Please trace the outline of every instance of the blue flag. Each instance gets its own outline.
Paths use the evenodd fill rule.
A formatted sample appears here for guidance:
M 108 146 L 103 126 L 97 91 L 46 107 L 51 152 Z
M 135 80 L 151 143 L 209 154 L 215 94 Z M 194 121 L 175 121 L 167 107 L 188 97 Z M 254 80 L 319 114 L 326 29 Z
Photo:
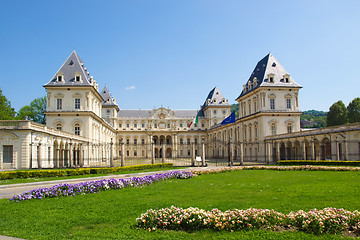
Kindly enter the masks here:
M 229 124 L 230 123 L 234 123 L 235 121 L 235 111 L 233 111 L 230 115 L 221 122 L 221 125 Z

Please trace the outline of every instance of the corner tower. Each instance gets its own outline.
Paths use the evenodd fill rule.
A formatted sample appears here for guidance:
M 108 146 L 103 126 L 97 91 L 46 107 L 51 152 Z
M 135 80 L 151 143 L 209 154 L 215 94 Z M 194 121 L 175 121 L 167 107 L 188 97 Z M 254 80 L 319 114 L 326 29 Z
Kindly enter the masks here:
M 239 106 L 239 119 L 242 123 L 243 139 L 245 143 L 263 140 L 265 136 L 300 131 L 300 112 L 298 102 L 298 92 L 301 87 L 275 58 L 272 54 L 269 54 L 258 62 L 247 82 L 243 85 L 243 89 L 240 95 L 237 99 Z
M 74 50 L 48 83 L 44 85 L 47 91 L 47 109 L 46 114 L 48 126 L 59 130 L 86 137 L 95 142 L 110 142 L 110 137 L 114 131 L 111 126 L 101 119 L 103 98 L 98 91 L 98 85 L 94 79 L 90 75 L 83 62 Z

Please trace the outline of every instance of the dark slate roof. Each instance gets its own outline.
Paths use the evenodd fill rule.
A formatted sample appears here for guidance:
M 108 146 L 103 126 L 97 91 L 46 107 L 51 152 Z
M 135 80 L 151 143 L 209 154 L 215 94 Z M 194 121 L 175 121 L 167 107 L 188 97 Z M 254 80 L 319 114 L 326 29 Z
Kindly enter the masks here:
M 154 115 L 156 111 L 152 110 L 142 110 L 138 109 L 140 110 L 120 110 L 118 113 L 118 118 L 141 118 L 146 119 L 150 118 Z M 171 110 L 170 115 L 171 116 L 175 118 L 193 118 L 196 116 L 197 112 L 197 110 Z
M 43 86 L 92 86 L 91 81 L 92 81 L 90 77 L 89 73 L 84 65 L 84 64 L 78 55 L 75 50 L 74 50 L 53 77 L 48 83 Z M 60 71 L 62 73 L 64 78 L 62 82 L 57 81 L 57 75 Z M 81 76 L 81 81 L 76 83 L 75 79 L 75 73 L 79 73 Z
M 226 100 L 220 91 L 217 87 L 214 87 L 209 93 L 206 99 L 199 112 L 199 116 L 201 117 L 204 116 L 204 109 L 208 106 L 230 106 L 227 99 Z M 223 101 L 224 100 L 226 101 Z
M 114 99 L 106 85 L 105 86 L 101 92 L 100 93 L 101 97 L 105 100 L 102 103 L 102 105 L 110 106 L 117 105 L 116 102 L 116 100 Z
M 271 53 L 270 53 L 259 61 L 253 71 L 247 82 L 245 83 L 246 87 L 241 93 L 238 98 L 239 98 L 261 86 L 270 87 L 296 87 L 301 88 L 301 86 L 297 83 L 295 81 L 287 72 L 283 67 Z M 274 82 L 270 83 L 268 78 L 269 74 L 274 74 Z M 288 83 L 284 81 L 284 75 L 289 75 L 289 81 Z M 256 77 L 258 82 L 254 85 L 252 80 Z M 248 82 L 252 83 L 250 89 L 249 87 Z

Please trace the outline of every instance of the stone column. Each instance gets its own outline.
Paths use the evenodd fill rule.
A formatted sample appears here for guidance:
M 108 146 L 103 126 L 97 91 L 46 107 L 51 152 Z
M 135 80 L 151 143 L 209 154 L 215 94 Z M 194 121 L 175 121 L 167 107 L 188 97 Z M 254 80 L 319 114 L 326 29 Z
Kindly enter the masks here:
M 310 143 L 311 153 L 311 160 L 316 160 L 315 151 L 315 146 L 314 141 L 312 138 Z
M 302 143 L 302 150 L 303 160 L 307 160 L 306 151 L 306 146 L 305 139 Z
M 239 150 L 240 164 L 242 166 L 244 161 L 243 150 L 243 144 L 241 141 L 239 144 Z
M 83 156 L 84 158 L 83 154 L 82 143 L 80 143 L 79 146 L 79 163 L 80 167 L 83 167 L 84 163 Z
M 73 150 L 72 145 L 73 145 L 71 141 L 70 140 L 69 147 L 69 155 L 68 153 L 69 157 L 68 156 L 69 164 L 70 169 L 73 165 L 73 161 L 76 160 L 72 158 L 73 156 Z
M 230 149 L 229 154 L 229 165 L 232 166 L 234 165 L 234 153 L 233 155 L 234 151 L 234 146 L 231 140 L 230 139 L 229 148 L 230 148 L 229 151 Z
M 165 145 L 163 142 L 162 147 L 162 163 L 165 163 L 165 153 L 166 153 L 165 149 Z
M 151 145 L 151 156 L 152 160 L 151 158 L 151 164 L 155 164 L 155 145 L 152 140 Z
M 266 159 L 266 163 L 269 164 L 270 164 L 271 154 L 271 142 L 265 142 Z
M 277 142 L 276 145 L 276 154 L 277 162 L 280 161 L 280 148 L 281 146 L 280 142 Z
M 202 141 L 202 166 L 205 167 L 206 166 L 205 155 L 205 143 L 203 138 Z
M 125 166 L 124 165 L 125 151 L 124 153 L 125 149 L 124 144 L 121 140 L 121 167 Z
M 111 137 L 110 148 L 110 167 L 114 167 L 113 151 L 113 142 Z
M 41 150 L 42 152 L 42 148 L 41 145 L 42 147 L 41 143 L 39 143 L 38 150 L 38 155 L 37 153 L 38 157 L 37 155 L 38 164 L 38 168 L 41 169 L 42 167 L 42 155 Z
M 340 158 L 339 143 L 337 139 L 337 136 L 335 141 L 336 149 L 336 160 L 339 161 L 340 159 Z
M 345 138 L 343 142 L 344 160 L 347 161 L 348 161 L 348 146 L 347 141 Z
M 196 143 L 192 142 L 192 166 L 195 166 L 195 144 Z
M 54 161 L 55 159 L 54 164 L 54 168 L 59 168 L 59 149 L 57 149 L 59 148 L 55 149 L 55 154 L 54 159 L 55 157 Z

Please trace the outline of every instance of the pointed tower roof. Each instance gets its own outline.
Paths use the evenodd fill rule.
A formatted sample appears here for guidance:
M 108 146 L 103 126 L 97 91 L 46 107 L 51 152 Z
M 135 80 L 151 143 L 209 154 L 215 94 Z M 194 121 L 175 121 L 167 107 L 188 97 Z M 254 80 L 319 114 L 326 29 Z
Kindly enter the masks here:
M 273 55 L 270 53 L 259 61 L 256 66 L 248 80 L 244 86 L 244 88 L 240 95 L 237 99 L 254 90 L 259 87 L 263 86 L 268 87 L 290 87 L 301 88 L 301 86 L 297 83 L 295 81 L 287 72 L 284 68 Z
M 105 100 L 102 103 L 103 107 L 104 105 L 109 106 L 117 106 L 116 101 L 116 100 L 111 94 L 109 90 L 105 84 L 105 87 L 103 89 L 100 93 L 101 97 Z
M 214 87 L 209 93 L 204 103 L 201 108 L 200 113 L 199 111 L 199 116 L 204 116 L 204 109 L 210 106 L 230 106 L 227 99 L 226 100 L 220 91 L 217 87 Z
M 93 86 L 89 73 L 84 65 L 84 64 L 78 55 L 75 50 L 74 50 L 53 77 L 48 83 L 44 85 L 45 87 L 50 86 Z M 62 76 L 62 81 L 58 81 L 57 75 L 58 76 Z M 74 77 L 76 76 L 80 76 L 80 77 L 79 81 L 75 81 L 78 80 Z

